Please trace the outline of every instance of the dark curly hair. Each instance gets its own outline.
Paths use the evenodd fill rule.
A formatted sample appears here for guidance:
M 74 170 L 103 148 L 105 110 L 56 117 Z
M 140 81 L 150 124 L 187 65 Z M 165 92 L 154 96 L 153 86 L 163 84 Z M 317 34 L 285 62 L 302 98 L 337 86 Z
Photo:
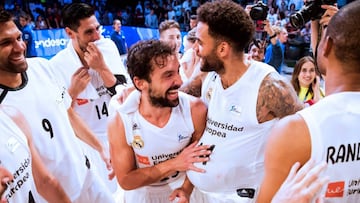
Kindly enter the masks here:
M 236 52 L 243 52 L 253 38 L 255 30 L 254 24 L 250 17 L 240 5 L 229 0 L 219 0 L 212 2 L 208 2 L 199 7 L 197 11 L 198 21 L 202 22 L 207 24 L 209 28 L 209 35 L 216 39 L 224 40 L 231 44 L 233 48 Z
M 153 39 L 151 40 L 143 40 L 138 42 L 131 47 L 128 53 L 127 60 L 127 66 L 128 72 L 134 84 L 134 77 L 138 77 L 140 79 L 144 79 L 149 82 L 151 82 L 150 75 L 154 68 L 154 66 L 162 67 L 166 66 L 168 56 L 174 55 L 176 56 L 175 46 L 169 44 L 158 40 Z
M 64 27 L 67 27 L 74 31 L 78 31 L 77 30 L 80 25 L 80 20 L 93 16 L 95 12 L 93 7 L 87 4 L 83 3 L 73 3 L 71 4 L 65 5 L 61 13 Z

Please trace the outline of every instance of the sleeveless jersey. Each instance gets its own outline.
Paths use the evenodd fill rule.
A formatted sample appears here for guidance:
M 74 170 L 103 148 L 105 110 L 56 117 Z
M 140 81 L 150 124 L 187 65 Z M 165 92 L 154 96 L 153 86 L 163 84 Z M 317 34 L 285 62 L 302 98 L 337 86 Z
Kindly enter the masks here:
M 22 132 L 12 119 L 3 112 L 0 111 L 1 146 L 0 149 L 0 164 L 10 171 L 13 175 L 14 179 L 8 183 L 8 187 L 4 194 L 4 196 L 9 203 L 28 203 L 35 202 L 37 195 L 37 191 L 34 183 L 31 164 L 31 157 L 27 142 L 26 136 Z
M 74 107 L 75 110 L 95 134 L 107 138 L 107 126 L 108 118 L 110 113 L 108 108 L 111 97 L 111 94 L 104 85 L 103 81 L 98 73 L 90 67 L 88 71 L 91 77 L 91 80 L 84 91 L 76 99 L 76 103 Z M 50 59 L 50 62 L 54 71 L 68 89 L 70 85 L 72 76 L 79 68 L 83 66 L 73 46 L 71 40 L 67 47 L 59 52 L 54 57 Z M 103 38 L 95 42 L 103 55 L 104 60 L 110 70 L 114 74 L 121 74 L 125 76 L 128 75 L 122 63 L 120 63 L 121 59 L 116 47 L 114 43 L 109 39 Z
M 135 154 L 137 166 L 140 168 L 149 167 L 153 166 L 162 162 L 176 157 L 190 142 L 194 128 L 191 115 L 190 104 L 190 97 L 184 93 L 179 92 L 179 105 L 173 108 L 172 109 L 171 115 L 167 123 L 164 127 L 160 128 L 150 123 L 143 118 L 137 109 L 131 108 L 120 108 L 118 110 L 123 120 L 125 128 L 126 139 L 128 143 L 133 149 Z M 174 181 L 180 177 L 185 175 L 184 172 L 178 172 L 160 181 L 150 185 L 164 185 Z M 133 94 L 140 94 L 137 91 Z M 128 106 L 126 103 L 124 106 Z
M 329 176 L 330 180 L 328 184 L 324 186 L 321 196 L 325 196 L 325 202 L 343 202 L 352 203 L 359 202 L 360 198 L 360 144 L 359 140 L 360 124 L 360 92 L 344 92 L 330 95 L 321 100 L 309 108 L 308 107 L 297 113 L 303 117 L 309 130 L 311 138 L 311 158 L 317 161 L 326 161 L 328 164 L 327 168 L 323 175 Z
M 48 61 L 40 58 L 31 58 L 27 60 L 28 66 L 28 70 L 22 74 L 23 84 L 19 87 L 15 89 L 0 85 L 0 89 L 2 92 L 2 104 L 16 107 L 19 111 L 23 113 L 26 119 L 30 124 L 34 144 L 38 151 L 43 162 L 51 173 L 57 178 L 67 194 L 68 194 L 72 201 L 80 195 L 80 190 L 83 185 L 87 171 L 86 161 L 85 156 L 79 146 L 79 142 L 75 134 L 68 118 L 67 110 L 71 102 L 70 97 L 67 93 L 64 87 L 59 87 L 50 71 Z
M 226 89 L 222 87 L 220 76 L 214 72 L 209 73 L 202 86 L 202 98 L 208 105 L 208 111 L 206 124 L 206 128 L 200 142 L 206 145 L 215 145 L 209 161 L 204 163 L 194 163 L 195 166 L 206 170 L 205 174 L 191 171 L 186 171 L 191 182 L 202 191 L 213 193 L 234 193 L 238 190 L 240 196 L 248 197 L 252 199 L 256 193 L 263 176 L 264 158 L 264 145 L 269 131 L 276 119 L 259 124 L 256 115 L 256 107 L 258 96 L 259 88 L 265 76 L 272 72 L 276 72 L 273 68 L 263 63 L 252 61 L 251 65 L 241 78 L 231 86 Z

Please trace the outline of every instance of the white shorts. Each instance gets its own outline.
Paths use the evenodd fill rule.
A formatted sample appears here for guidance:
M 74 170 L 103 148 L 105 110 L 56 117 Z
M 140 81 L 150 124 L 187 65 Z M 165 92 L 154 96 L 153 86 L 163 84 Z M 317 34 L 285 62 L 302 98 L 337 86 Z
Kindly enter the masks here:
M 170 194 L 177 188 L 178 188 L 182 185 L 184 180 L 184 176 L 171 183 L 165 185 L 159 186 L 146 186 L 133 190 L 125 190 L 124 195 L 125 203 L 170 203 L 169 198 Z M 202 202 L 195 198 L 202 198 L 202 197 L 198 190 L 194 189 L 190 198 L 190 202 L 198 203 Z M 177 202 L 175 199 L 174 203 Z
M 112 195 L 105 185 L 103 181 L 100 180 L 99 176 L 90 169 L 91 170 L 88 170 L 84 184 L 82 188 L 80 196 L 75 200 L 72 202 L 77 203 L 115 203 L 115 201 Z
M 89 158 L 91 166 L 91 170 L 92 170 L 96 173 L 97 173 L 101 180 L 104 182 L 108 189 L 111 193 L 115 193 L 117 191 L 118 187 L 117 181 L 115 177 L 111 180 L 108 179 L 108 176 L 111 171 L 108 170 L 105 163 L 98 152 L 86 143 L 82 142 L 83 148 L 87 157 Z M 98 136 L 98 138 L 102 145 L 105 149 L 109 156 L 109 145 L 108 140 L 106 136 Z
M 254 203 L 256 202 L 256 198 L 250 198 L 240 197 L 236 192 L 222 193 L 218 193 L 208 192 L 202 191 L 198 189 L 198 192 L 194 194 L 198 195 L 196 196 L 197 202 L 195 203 Z

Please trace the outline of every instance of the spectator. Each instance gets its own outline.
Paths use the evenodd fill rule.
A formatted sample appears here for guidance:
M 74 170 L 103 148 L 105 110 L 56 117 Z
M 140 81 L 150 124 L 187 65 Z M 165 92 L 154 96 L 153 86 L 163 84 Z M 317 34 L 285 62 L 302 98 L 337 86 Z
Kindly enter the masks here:
M 248 55 L 249 59 L 252 59 L 257 61 L 262 62 L 264 61 L 265 49 L 265 42 L 261 40 L 257 40 L 255 39 L 251 42 L 250 42 L 248 50 Z
M 56 16 L 53 12 L 53 10 L 49 5 L 46 9 L 45 15 L 45 19 L 50 30 L 51 29 L 56 28 L 60 28 L 58 20 Z
M 34 32 L 30 24 L 29 19 L 30 21 L 28 14 L 24 13 L 21 13 L 19 17 L 19 23 L 21 27 L 22 37 L 22 38 L 26 45 L 26 57 L 33 57 L 37 56 L 37 54 L 35 48 L 34 36 Z
M 121 24 L 120 20 L 116 19 L 113 22 L 113 31 L 111 35 L 111 39 L 115 44 L 116 45 L 120 55 L 128 54 L 127 53 L 127 46 L 125 38 L 125 36 L 122 31 L 121 28 Z
M 305 104 L 311 105 L 317 102 L 324 97 L 324 93 L 320 87 L 320 76 L 316 70 L 316 65 L 314 59 L 310 56 L 305 56 L 300 59 L 295 65 L 294 70 L 292 74 L 291 84 L 292 84 L 298 96 L 299 100 Z
M 158 27 L 158 18 L 154 12 L 154 10 L 152 7 L 150 13 L 146 16 L 145 17 L 145 26 L 149 28 L 157 29 Z
M 35 29 L 37 30 L 48 29 L 48 28 L 47 24 L 42 15 L 38 15 L 35 22 Z
M 269 36 L 270 43 L 269 44 L 266 48 L 265 57 L 265 63 L 266 63 L 274 67 L 278 73 L 282 73 L 282 67 L 284 64 L 285 44 L 287 41 L 288 35 L 287 30 L 283 27 L 274 26 L 270 26 L 270 25 L 269 21 L 264 21 L 265 27 L 264 25 L 264 30 L 266 31 Z

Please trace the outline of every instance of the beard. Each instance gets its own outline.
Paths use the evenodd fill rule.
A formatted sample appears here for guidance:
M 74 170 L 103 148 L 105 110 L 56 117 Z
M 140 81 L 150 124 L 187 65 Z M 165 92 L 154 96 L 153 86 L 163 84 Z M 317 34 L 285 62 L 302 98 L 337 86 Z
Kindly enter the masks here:
M 170 90 L 176 90 L 180 88 L 181 87 L 177 85 L 171 87 L 165 92 L 165 96 L 157 95 L 156 95 L 151 87 L 149 90 L 149 98 L 152 105 L 156 107 L 176 107 L 179 103 L 179 99 L 177 98 L 173 100 L 169 100 L 166 96 Z
M 215 52 L 214 48 L 208 56 L 203 56 L 202 59 L 202 63 L 200 69 L 201 71 L 206 72 L 214 71 L 218 73 L 223 71 L 224 69 L 224 64 L 218 57 L 215 53 Z

